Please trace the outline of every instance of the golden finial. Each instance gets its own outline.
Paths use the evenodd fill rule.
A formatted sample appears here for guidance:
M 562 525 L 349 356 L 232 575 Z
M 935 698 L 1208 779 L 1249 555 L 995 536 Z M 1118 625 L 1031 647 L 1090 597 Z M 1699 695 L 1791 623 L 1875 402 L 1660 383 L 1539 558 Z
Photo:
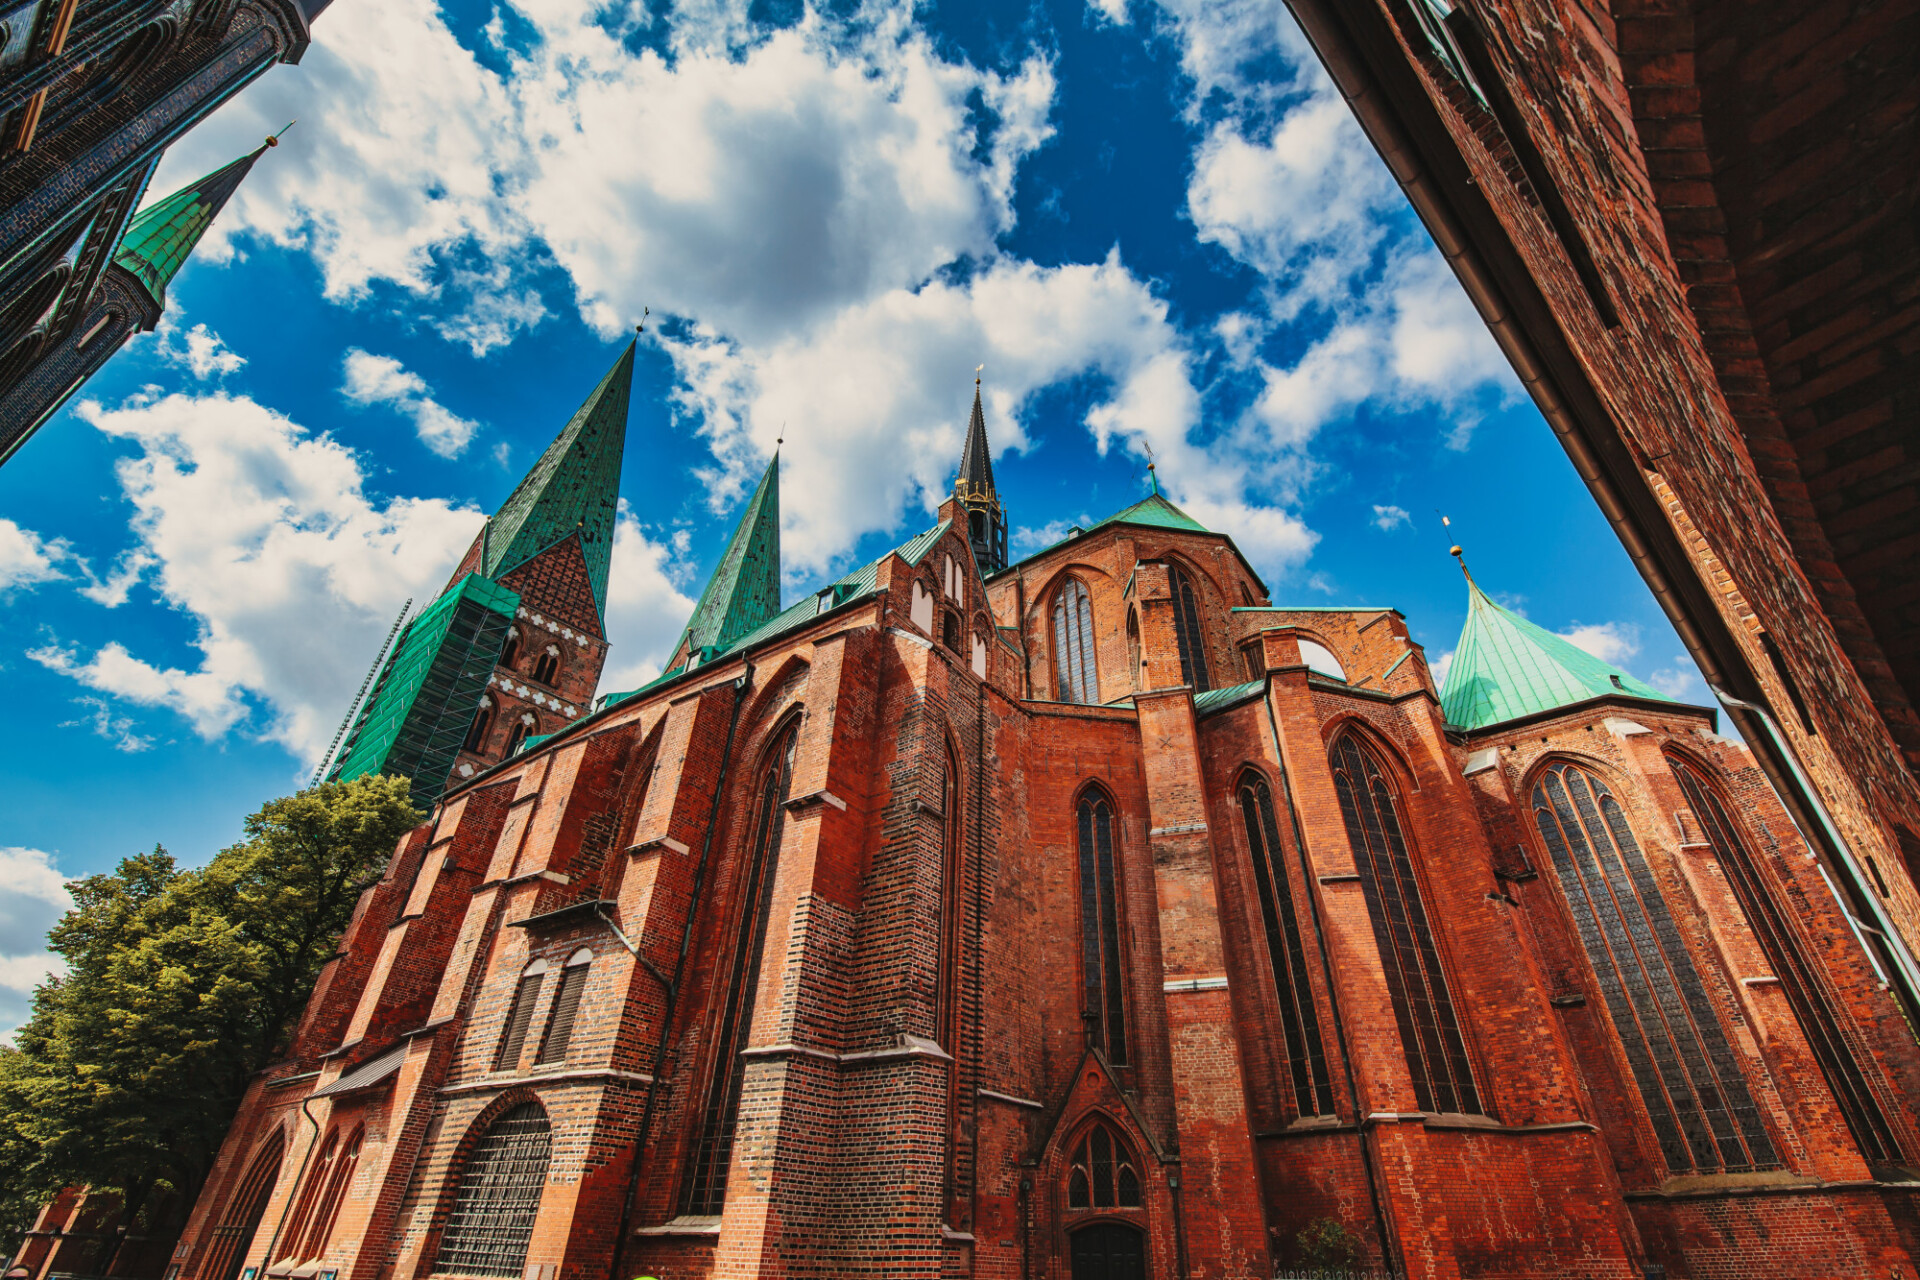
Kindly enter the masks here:
M 981 375 L 984 369 L 984 364 L 976 365 L 976 387 L 978 388 L 981 383 Z
M 298 123 L 296 118 L 274 134 L 268 135 L 265 139 L 265 146 L 270 147 L 278 147 L 281 135 Z

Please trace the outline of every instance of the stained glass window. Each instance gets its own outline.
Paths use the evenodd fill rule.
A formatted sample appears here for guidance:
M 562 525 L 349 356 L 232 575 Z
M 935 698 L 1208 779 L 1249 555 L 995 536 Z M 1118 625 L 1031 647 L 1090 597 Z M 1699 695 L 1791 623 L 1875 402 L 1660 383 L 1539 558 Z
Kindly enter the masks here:
M 1331 752 L 1336 788 L 1419 1106 L 1423 1111 L 1478 1113 L 1481 1109 L 1463 1039 L 1427 916 L 1392 787 L 1374 757 L 1351 732 L 1337 742 Z
M 759 786 L 740 896 L 740 910 L 725 1001 L 715 1039 L 716 1055 L 683 1196 L 683 1213 L 707 1217 L 722 1212 L 746 1069 L 745 1051 L 753 1015 L 763 946 L 771 909 L 772 888 L 797 732 L 789 727 L 773 748 Z
M 1713 850 L 1795 1014 L 1863 1156 L 1871 1163 L 1890 1165 L 1904 1164 L 1901 1146 L 1861 1061 L 1870 1056 L 1858 1041 L 1858 1028 L 1837 1011 L 1838 1005 L 1821 969 L 1812 962 L 1745 836 L 1702 771 L 1690 762 L 1672 756 L 1668 759 L 1698 825 Z M 1798 914 L 1807 919 L 1811 909 L 1803 904 Z M 1782 875 L 1779 881 L 1793 887 L 1790 878 Z
M 1209 690 L 1211 686 L 1196 594 L 1188 573 L 1178 564 L 1168 563 L 1170 589 L 1174 606 L 1175 629 L 1183 681 L 1197 693 Z
M 1084 1007 L 1090 1043 L 1104 1052 L 1110 1062 L 1118 1064 L 1126 1062 L 1126 1023 L 1119 932 L 1113 807 L 1105 794 L 1090 790 L 1080 802 L 1078 813 L 1078 854 L 1081 913 Z
M 1300 1115 L 1334 1114 L 1332 1091 L 1312 993 L 1308 980 L 1304 945 L 1294 906 L 1270 790 L 1264 777 L 1250 769 L 1241 778 L 1238 793 L 1256 884 L 1258 889 L 1296 1108 Z
M 1597 774 L 1564 762 L 1550 767 L 1533 787 L 1532 801 L 1537 825 L 1665 1161 L 1670 1171 L 1737 1171 L 1775 1166 L 1779 1163 L 1712 1002 L 1617 800 Z
M 1091 705 L 1100 702 L 1095 658 L 1093 621 L 1089 594 L 1084 584 L 1070 577 L 1056 594 L 1053 611 L 1054 637 L 1054 657 L 1060 701 Z
M 477 1276 L 518 1277 L 522 1272 L 538 1213 L 551 1150 L 551 1130 L 547 1116 L 537 1103 L 528 1102 L 513 1108 L 497 1118 L 475 1146 L 464 1167 L 434 1265 L 434 1272 Z

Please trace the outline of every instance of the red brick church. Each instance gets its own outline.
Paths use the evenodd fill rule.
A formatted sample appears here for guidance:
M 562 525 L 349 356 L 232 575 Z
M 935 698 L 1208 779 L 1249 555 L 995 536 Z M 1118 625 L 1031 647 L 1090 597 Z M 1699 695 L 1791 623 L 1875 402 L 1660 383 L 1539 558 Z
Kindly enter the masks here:
M 1370 1266 L 1423 1277 L 1916 1277 L 1920 1054 L 1869 953 L 1745 748 L 1718 735 L 1715 711 L 1677 703 L 1505 609 L 1468 578 L 1469 618 L 1442 686 L 1396 610 L 1280 606 L 1228 534 L 1207 530 L 1158 493 L 1011 565 L 978 394 L 955 490 L 925 533 L 795 602 L 781 596 L 778 457 L 770 463 L 663 676 L 640 689 L 588 700 L 605 656 L 605 591 L 631 356 L 610 373 L 403 639 L 337 768 L 408 771 L 434 807 L 365 897 L 296 1034 L 294 1054 L 253 1083 L 171 1265 L 169 1280 L 906 1276 L 1065 1280 L 1264 1276 L 1300 1260 L 1301 1232 L 1338 1223 Z

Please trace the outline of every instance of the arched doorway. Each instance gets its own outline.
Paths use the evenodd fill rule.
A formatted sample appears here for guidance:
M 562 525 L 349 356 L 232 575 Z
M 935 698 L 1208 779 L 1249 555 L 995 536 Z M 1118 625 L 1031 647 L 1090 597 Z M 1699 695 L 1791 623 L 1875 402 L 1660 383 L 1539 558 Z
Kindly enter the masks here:
M 1138 1227 L 1125 1223 L 1110 1221 L 1092 1224 L 1074 1231 L 1070 1238 L 1071 1272 L 1072 1280 L 1146 1280 L 1145 1235 Z

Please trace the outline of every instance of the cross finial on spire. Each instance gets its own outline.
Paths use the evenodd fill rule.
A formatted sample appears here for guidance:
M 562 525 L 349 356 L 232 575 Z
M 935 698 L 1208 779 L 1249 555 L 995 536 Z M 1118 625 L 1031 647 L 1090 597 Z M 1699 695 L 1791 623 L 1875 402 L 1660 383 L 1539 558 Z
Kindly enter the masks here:
M 650 307 L 643 306 L 643 315 L 640 321 L 636 326 L 636 333 L 643 334 L 646 330 L 646 320 L 650 314 Z

